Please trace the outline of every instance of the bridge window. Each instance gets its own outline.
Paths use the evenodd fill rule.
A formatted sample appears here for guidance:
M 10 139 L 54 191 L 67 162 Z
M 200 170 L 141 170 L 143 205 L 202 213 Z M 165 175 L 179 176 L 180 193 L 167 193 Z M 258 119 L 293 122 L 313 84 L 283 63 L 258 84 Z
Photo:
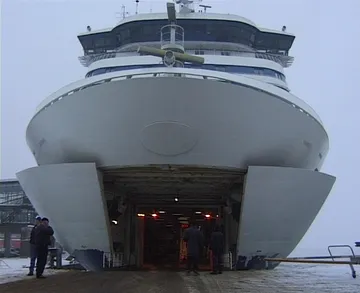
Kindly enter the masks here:
M 285 81 L 285 76 L 281 73 L 267 68 L 251 67 L 247 66 L 225 65 L 205 64 L 201 65 L 189 64 L 184 65 L 185 68 L 202 69 L 238 74 L 260 75 L 272 77 Z M 163 67 L 163 64 L 154 64 L 150 65 L 133 65 L 104 68 L 95 69 L 87 74 L 86 77 L 89 77 L 110 72 L 126 70 L 138 69 L 145 68 L 152 68 Z
M 102 74 L 107 73 L 107 68 L 99 68 L 97 74 Z
M 184 35 L 185 41 L 196 42 L 228 42 L 247 45 L 258 50 L 272 51 L 276 53 L 283 51 L 287 54 L 287 52 L 291 47 L 295 37 L 278 33 L 271 33 L 259 31 L 257 28 L 242 22 L 210 19 L 180 19 L 177 20 L 177 24 L 183 27 L 185 33 Z M 160 42 L 160 31 L 162 27 L 168 24 L 168 19 L 158 19 L 154 20 L 134 21 L 117 26 L 111 31 L 107 32 L 82 35 L 78 37 L 83 47 L 85 54 L 91 54 L 91 49 L 97 53 L 107 49 L 114 49 L 125 45 L 142 42 Z

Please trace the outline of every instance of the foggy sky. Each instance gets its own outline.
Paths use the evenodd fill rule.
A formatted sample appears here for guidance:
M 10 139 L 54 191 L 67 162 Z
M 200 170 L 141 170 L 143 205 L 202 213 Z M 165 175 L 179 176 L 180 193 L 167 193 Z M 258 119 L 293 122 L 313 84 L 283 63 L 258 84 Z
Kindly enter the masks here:
M 355 213 L 360 214 L 360 182 L 359 173 L 360 157 L 359 153 L 360 135 L 359 127 L 360 123 L 359 107 L 360 61 L 360 0 L 329 1 L 321 0 L 239 0 L 206 1 L 202 4 L 213 5 L 212 12 L 233 13 L 248 18 L 264 28 L 279 29 L 285 24 L 288 31 L 297 36 L 290 54 L 296 58 L 293 66 L 286 70 L 287 80 L 292 92 L 313 107 L 320 116 L 330 137 L 330 151 L 321 171 L 336 176 L 337 180 L 329 198 L 299 247 L 303 249 L 312 247 L 325 248 L 329 244 L 352 244 L 356 240 L 360 240 L 360 219 Z M 25 140 L 25 129 L 34 112 L 37 105 L 51 93 L 72 82 L 84 78 L 87 70 L 76 60 L 82 53 L 82 49 L 76 37 L 78 33 L 86 31 L 86 26 L 90 25 L 93 30 L 114 26 L 118 20 L 115 13 L 121 13 L 121 5 L 126 4 L 128 13 L 133 14 L 135 10 L 135 1 L 79 0 L 64 1 L 6 0 L 2 2 L 1 21 L 1 179 L 15 178 L 15 173 L 23 169 L 34 166 L 35 162 Z M 165 1 L 140 0 L 139 13 L 165 11 Z

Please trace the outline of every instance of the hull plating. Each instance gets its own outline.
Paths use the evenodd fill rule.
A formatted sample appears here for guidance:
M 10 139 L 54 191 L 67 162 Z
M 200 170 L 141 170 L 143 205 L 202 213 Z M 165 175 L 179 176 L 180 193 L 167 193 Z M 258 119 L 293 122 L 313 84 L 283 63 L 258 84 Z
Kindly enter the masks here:
M 335 181 L 335 177 L 319 172 L 304 169 L 255 166 L 257 167 L 249 167 L 245 180 L 244 193 L 242 200 L 237 247 L 237 269 L 262 269 L 275 266 L 279 263 L 268 263 L 262 260 L 266 257 L 287 257 L 295 248 L 310 227 L 330 192 Z
M 102 180 L 95 168 L 159 165 L 172 165 L 212 167 L 234 167 L 244 170 L 249 169 L 244 189 L 237 241 L 237 268 L 264 268 L 265 263 L 260 259 L 266 256 L 287 256 L 301 239 L 309 227 L 330 191 L 336 178 L 311 170 L 320 167 L 326 156 L 328 148 L 328 137 L 322 125 L 312 117 L 273 95 L 250 86 L 203 79 L 171 77 L 144 77 L 106 82 L 77 91 L 39 112 L 31 121 L 27 130 L 27 142 L 40 166 L 20 172 L 17 177 L 37 211 L 49 215 L 58 234 L 60 241 L 69 252 L 77 253 L 90 270 L 98 269 L 91 256 L 92 251 L 111 251 L 111 237 L 108 230 L 109 221 L 104 204 Z M 64 209 L 77 224 L 71 226 L 63 217 Z M 94 203 L 78 214 L 77 209 L 90 200 Z M 89 211 L 96 216 L 88 218 Z M 98 234 L 91 232 L 94 226 Z M 268 168 L 255 166 L 278 166 Z M 271 236 L 268 231 L 275 231 Z
M 326 155 L 328 148 L 328 137 L 323 127 L 317 121 L 278 98 L 250 87 L 211 80 L 171 77 L 148 77 L 114 81 L 101 84 L 78 91 L 38 113 L 29 124 L 27 131 L 27 141 L 39 165 L 78 162 L 96 162 L 98 167 L 127 166 L 141 166 L 151 164 L 171 164 L 245 168 L 250 165 L 270 165 L 314 169 L 320 166 Z
M 255 269 L 273 268 L 278 264 L 269 264 L 262 259 L 266 257 L 287 257 L 296 246 L 307 231 L 327 197 L 335 181 L 334 177 L 315 171 L 293 168 L 250 166 L 244 184 L 244 193 L 242 197 L 238 231 L 229 231 L 238 235 L 236 243 L 237 260 L 236 269 Z M 79 261 L 90 270 L 97 270 L 102 269 L 101 252 L 112 252 L 111 238 L 101 179 L 101 174 L 98 173 L 94 164 L 84 164 L 74 163 L 39 166 L 22 171 L 17 174 L 20 183 L 37 211 L 48 216 L 56 232 L 57 239 L 69 253 L 79 256 Z M 125 250 L 130 247 L 131 243 L 130 237 L 125 237 L 124 244 Z M 122 231 L 129 233 L 129 228 Z

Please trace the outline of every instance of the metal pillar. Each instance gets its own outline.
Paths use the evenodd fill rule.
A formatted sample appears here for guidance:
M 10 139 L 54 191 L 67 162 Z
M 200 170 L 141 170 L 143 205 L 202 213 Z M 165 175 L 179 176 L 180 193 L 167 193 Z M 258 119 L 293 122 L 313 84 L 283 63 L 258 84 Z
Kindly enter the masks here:
M 124 225 L 125 229 L 124 238 L 124 261 L 125 265 L 130 266 L 136 265 L 136 246 L 135 248 L 136 242 L 136 227 L 135 208 L 133 205 L 129 205 L 126 210 L 124 216 Z
M 124 260 L 125 264 L 129 266 L 130 264 L 130 237 L 131 223 L 130 219 L 131 213 L 131 208 L 129 205 L 124 214 L 124 219 L 123 217 L 124 223 Z
M 10 229 L 6 231 L 5 230 L 4 237 L 4 243 L 5 251 L 4 255 L 6 258 L 11 257 L 11 234 L 13 234 L 9 231 Z
M 145 227 L 144 223 L 145 219 L 142 217 L 137 217 L 136 222 L 136 236 L 135 243 L 136 251 L 135 249 L 136 259 L 136 265 L 139 269 L 140 268 L 143 266 L 144 248 L 144 231 Z
M 227 213 L 224 213 L 223 217 L 224 219 L 224 225 L 225 247 L 225 253 L 228 253 L 230 249 L 231 233 L 232 233 L 231 228 L 231 215 Z

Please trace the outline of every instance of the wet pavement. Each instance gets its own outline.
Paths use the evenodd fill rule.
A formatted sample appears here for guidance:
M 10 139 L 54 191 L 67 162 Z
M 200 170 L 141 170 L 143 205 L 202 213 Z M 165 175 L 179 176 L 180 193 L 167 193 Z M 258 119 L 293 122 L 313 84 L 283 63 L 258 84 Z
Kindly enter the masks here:
M 202 272 L 200 276 L 187 276 L 184 272 L 156 271 L 87 273 L 88 272 L 65 272 L 50 276 L 44 280 L 30 279 L 0 285 L 0 293 L 24 293 L 31 288 L 31 292 L 44 293 L 113 293 L 117 292 L 126 293 L 155 293 L 159 292 L 184 293 L 233 293 L 242 292 L 253 293 L 258 292 L 281 293 L 299 292 L 318 293 L 326 292 L 330 293 L 360 293 L 360 279 L 352 279 L 349 266 L 313 266 L 289 265 L 283 265 L 273 271 L 258 271 L 226 272 L 221 275 L 212 276 L 207 272 Z

